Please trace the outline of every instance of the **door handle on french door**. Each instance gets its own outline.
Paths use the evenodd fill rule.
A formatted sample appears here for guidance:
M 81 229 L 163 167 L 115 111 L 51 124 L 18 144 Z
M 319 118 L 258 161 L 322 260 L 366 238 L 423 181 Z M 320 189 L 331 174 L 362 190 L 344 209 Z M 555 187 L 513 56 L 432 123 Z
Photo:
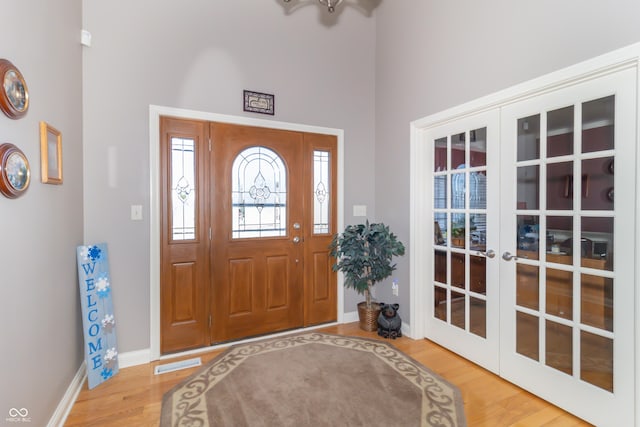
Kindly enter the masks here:
M 490 249 L 485 252 L 486 251 L 477 251 L 478 256 L 479 255 L 483 255 L 488 258 L 494 258 L 495 256 L 495 251 L 491 249 Z
M 514 261 L 518 259 L 517 256 L 512 255 L 510 252 L 507 251 L 503 253 L 502 257 L 505 261 L 509 261 L 513 259 Z
M 296 236 L 292 239 L 294 244 L 295 242 L 296 244 L 300 242 L 300 240 L 301 240 L 299 236 Z

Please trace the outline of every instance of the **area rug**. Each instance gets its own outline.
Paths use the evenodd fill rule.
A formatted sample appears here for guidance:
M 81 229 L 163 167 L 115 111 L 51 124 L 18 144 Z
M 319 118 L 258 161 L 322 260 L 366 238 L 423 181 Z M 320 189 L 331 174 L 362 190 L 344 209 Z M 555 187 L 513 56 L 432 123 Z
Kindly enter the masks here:
M 161 427 L 249 426 L 433 426 L 443 427 L 466 426 L 462 401 L 458 389 L 422 365 L 383 341 L 310 332 L 234 346 L 215 358 L 197 372 L 165 394 L 162 401 Z

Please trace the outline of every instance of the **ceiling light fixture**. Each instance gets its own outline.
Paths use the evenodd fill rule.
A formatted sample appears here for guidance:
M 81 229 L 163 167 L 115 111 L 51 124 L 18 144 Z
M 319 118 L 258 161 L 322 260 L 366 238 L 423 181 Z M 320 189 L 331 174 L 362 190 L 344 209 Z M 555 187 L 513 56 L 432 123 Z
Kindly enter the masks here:
M 318 0 L 321 5 L 326 6 L 329 13 L 333 13 L 335 11 L 335 7 L 339 5 L 342 1 L 343 0 Z M 288 3 L 292 0 L 282 0 L 286 3 Z

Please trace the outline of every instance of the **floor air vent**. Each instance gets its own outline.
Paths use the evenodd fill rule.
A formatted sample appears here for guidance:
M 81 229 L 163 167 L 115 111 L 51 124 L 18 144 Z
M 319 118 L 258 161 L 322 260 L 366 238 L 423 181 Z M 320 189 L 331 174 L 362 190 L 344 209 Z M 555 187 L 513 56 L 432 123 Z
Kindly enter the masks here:
M 201 358 L 197 358 L 189 359 L 171 363 L 156 366 L 154 370 L 155 375 L 157 375 L 197 366 L 201 366 Z

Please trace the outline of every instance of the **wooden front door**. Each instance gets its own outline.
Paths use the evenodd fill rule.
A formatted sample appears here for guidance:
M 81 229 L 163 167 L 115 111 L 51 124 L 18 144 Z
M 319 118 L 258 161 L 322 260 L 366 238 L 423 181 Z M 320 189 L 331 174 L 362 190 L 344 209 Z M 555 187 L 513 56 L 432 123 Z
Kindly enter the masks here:
M 184 126 L 184 122 L 192 123 L 195 142 L 194 167 L 193 211 L 188 213 L 196 225 L 190 243 L 171 241 L 171 233 L 176 227 L 170 213 L 185 206 L 178 192 L 188 179 L 182 179 L 183 166 L 173 167 L 167 160 L 162 163 L 162 175 L 174 176 L 173 181 L 163 178 L 163 211 L 169 219 L 163 220 L 161 318 L 161 352 L 166 353 L 236 339 L 333 321 L 337 319 L 336 275 L 332 271 L 328 247 L 336 228 L 336 136 L 218 123 L 196 122 L 162 118 L 162 157 L 169 157 L 172 134 L 167 128 Z M 205 253 L 207 271 L 197 276 L 195 272 L 180 276 L 171 254 L 191 244 Z M 199 331 L 187 336 L 182 331 L 188 323 Z M 181 316 L 175 315 L 181 306 Z
M 303 301 L 302 224 L 303 220 L 302 167 L 303 142 L 302 133 L 215 123 L 211 127 L 213 153 L 212 158 L 215 193 L 210 201 L 214 237 L 212 254 L 213 276 L 213 317 L 212 342 L 223 341 L 280 330 L 301 327 L 303 323 Z

